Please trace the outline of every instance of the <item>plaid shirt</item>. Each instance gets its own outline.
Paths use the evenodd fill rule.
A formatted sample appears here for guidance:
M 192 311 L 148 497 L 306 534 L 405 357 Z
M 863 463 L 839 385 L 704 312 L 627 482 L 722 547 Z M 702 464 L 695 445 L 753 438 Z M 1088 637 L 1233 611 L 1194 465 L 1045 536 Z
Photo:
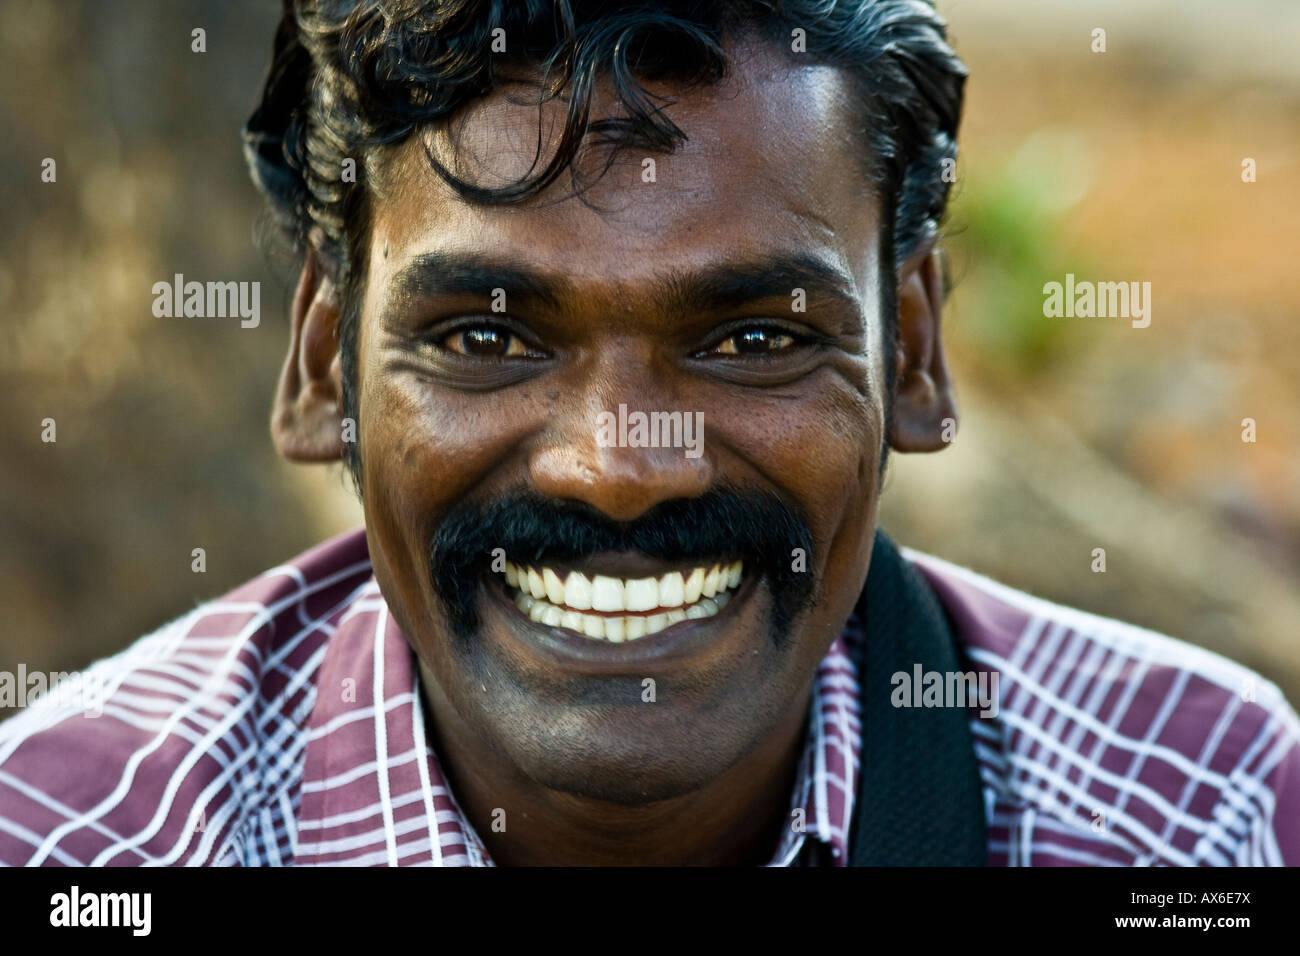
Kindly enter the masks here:
M 363 531 L 334 539 L 187 614 L 70 681 L 103 689 L 102 715 L 90 719 L 77 704 L 32 707 L 0 726 L 0 864 L 373 865 L 491 865 L 490 857 L 447 786 L 428 739 L 413 654 L 392 620 L 370 569 Z M 970 716 L 984 787 L 991 863 L 1007 865 L 1300 864 L 1300 725 L 1274 685 L 1218 656 L 1156 634 L 1037 600 L 930 557 L 907 551 L 955 622 L 964 666 L 999 672 L 1001 696 L 997 717 Z M 808 735 L 790 805 L 805 810 L 806 830 L 785 833 L 769 865 L 845 865 L 860 756 L 857 676 L 848 652 L 862 636 L 852 617 L 817 672 Z

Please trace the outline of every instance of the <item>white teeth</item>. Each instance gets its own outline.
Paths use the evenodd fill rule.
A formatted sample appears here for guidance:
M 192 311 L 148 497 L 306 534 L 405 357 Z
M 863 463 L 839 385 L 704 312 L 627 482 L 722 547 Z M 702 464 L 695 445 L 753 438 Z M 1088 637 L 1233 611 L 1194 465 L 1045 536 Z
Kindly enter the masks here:
M 595 640 L 621 643 L 654 634 L 683 620 L 700 620 L 717 614 L 731 598 L 730 589 L 737 588 L 743 576 L 743 561 L 692 569 L 689 573 L 674 571 L 657 578 L 625 580 L 605 575 L 588 576 L 575 570 L 562 579 L 554 569 L 543 566 L 540 570 L 506 561 L 505 570 L 506 583 L 516 589 L 513 600 L 519 610 L 531 620 L 552 627 L 561 627 Z M 618 614 L 622 612 L 657 611 L 652 614 Z M 605 614 L 587 613 L 583 611 L 599 611 Z
M 715 598 L 705 598 L 697 603 L 691 604 L 686 610 L 686 617 L 689 619 L 697 619 L 713 615 L 719 610 L 719 605 Z
M 659 600 L 660 606 L 668 608 L 676 608 L 684 604 L 684 583 L 682 574 L 678 572 L 673 572 L 662 577 L 659 582 Z
M 585 575 L 575 571 L 570 573 L 560 591 L 559 598 L 552 602 L 558 604 L 562 603 L 572 608 L 583 610 L 592 609 L 592 583 Z
M 620 612 L 625 610 L 624 591 L 623 583 L 618 579 L 601 575 L 596 575 L 591 584 L 590 603 L 591 609 L 609 612 Z
M 625 585 L 625 610 L 632 611 L 648 611 L 660 606 L 659 595 L 659 583 L 654 577 L 627 581 Z
M 566 604 L 566 585 L 550 567 L 543 569 L 542 577 L 548 600 L 553 604 Z M 569 604 L 576 608 L 578 605 Z
M 712 599 L 706 599 L 691 606 L 684 610 L 680 608 L 652 615 L 603 616 L 562 609 L 545 601 L 520 593 L 515 602 L 532 620 L 549 626 L 562 627 L 594 639 L 601 639 L 616 643 L 630 641 L 659 632 L 683 620 L 695 620 L 713 616 L 720 608 L 719 603 Z
M 706 597 L 712 597 L 717 593 L 719 586 L 719 569 L 716 564 L 706 573 L 702 589 L 702 594 Z
M 546 596 L 546 589 L 542 577 L 530 566 L 527 570 L 527 577 L 528 587 L 533 597 L 538 598 L 542 598 Z

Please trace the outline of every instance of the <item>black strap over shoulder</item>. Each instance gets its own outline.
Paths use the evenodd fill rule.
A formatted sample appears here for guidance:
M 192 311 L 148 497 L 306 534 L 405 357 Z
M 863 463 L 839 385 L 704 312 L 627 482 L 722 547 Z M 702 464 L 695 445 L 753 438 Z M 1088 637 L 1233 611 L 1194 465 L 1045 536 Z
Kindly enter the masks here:
M 862 762 L 850 839 L 850 866 L 982 866 L 987 864 L 987 838 L 983 798 L 968 711 L 959 707 L 894 707 L 891 701 L 895 688 L 892 676 L 900 671 L 912 675 L 916 666 L 944 674 L 960 670 L 951 626 L 933 592 L 883 531 L 877 531 L 866 585 L 855 609 L 866 635 L 858 662 L 863 730 Z

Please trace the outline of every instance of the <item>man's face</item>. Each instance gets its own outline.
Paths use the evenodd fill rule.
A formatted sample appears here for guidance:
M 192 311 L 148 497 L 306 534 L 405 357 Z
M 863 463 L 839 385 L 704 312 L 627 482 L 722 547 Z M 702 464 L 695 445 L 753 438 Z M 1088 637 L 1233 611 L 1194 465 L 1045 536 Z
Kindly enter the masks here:
M 749 45 L 737 51 L 732 79 L 694 90 L 650 86 L 675 96 L 667 112 L 690 139 L 671 156 L 625 152 L 582 198 L 572 197 L 567 176 L 524 204 L 493 206 L 465 203 L 430 170 L 421 144 L 412 138 L 385 160 L 386 187 L 375 200 L 358 340 L 359 440 L 368 542 L 377 577 L 394 617 L 416 652 L 438 726 L 475 741 L 487 759 L 548 788 L 628 803 L 682 795 L 717 779 L 782 727 L 800 727 L 814 673 L 858 597 L 870 558 L 884 422 L 877 206 L 867 196 L 846 77 L 832 68 L 794 66 L 776 50 Z M 476 612 L 474 633 L 458 634 L 449 602 L 437 592 L 429 554 L 445 517 L 467 507 L 485 509 L 525 493 L 622 529 L 648 519 L 657 505 L 735 491 L 739 500 L 776 499 L 806 523 L 812 546 L 801 569 L 796 541 L 776 537 L 782 554 L 717 553 L 718 562 L 744 561 L 744 571 L 719 611 L 637 638 L 611 642 L 531 619 L 487 554 L 461 557 L 478 563 L 468 601 Z M 514 182 L 534 161 L 538 112 L 513 90 L 476 102 L 457 124 L 454 155 L 441 134 L 433 146 L 461 177 L 488 187 Z M 508 522 L 498 543 L 506 561 L 624 582 L 691 572 L 713 560 L 609 551 L 546 561 L 515 552 Z M 702 413 L 702 449 L 607 446 L 599 415 L 636 412 Z M 785 629 L 773 629 L 774 596 L 765 570 L 777 562 L 809 577 L 811 605 Z M 543 160 L 561 108 L 545 110 Z M 726 541 L 715 529 L 683 528 L 677 534 Z M 597 152 L 581 167 L 590 174 L 606 157 Z M 527 540 L 550 527 L 545 509 Z

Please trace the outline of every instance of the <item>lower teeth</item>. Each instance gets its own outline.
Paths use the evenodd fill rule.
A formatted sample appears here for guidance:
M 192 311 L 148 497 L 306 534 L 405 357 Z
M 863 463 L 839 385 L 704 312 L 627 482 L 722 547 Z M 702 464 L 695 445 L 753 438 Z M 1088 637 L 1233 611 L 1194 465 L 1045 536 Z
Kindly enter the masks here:
M 715 616 L 730 599 L 730 593 L 723 591 L 711 598 L 704 598 L 686 607 L 650 615 L 603 616 L 566 610 L 515 588 L 515 603 L 519 610 L 535 622 L 566 629 L 586 637 L 618 643 L 633 640 L 656 633 L 683 620 L 694 620 Z

